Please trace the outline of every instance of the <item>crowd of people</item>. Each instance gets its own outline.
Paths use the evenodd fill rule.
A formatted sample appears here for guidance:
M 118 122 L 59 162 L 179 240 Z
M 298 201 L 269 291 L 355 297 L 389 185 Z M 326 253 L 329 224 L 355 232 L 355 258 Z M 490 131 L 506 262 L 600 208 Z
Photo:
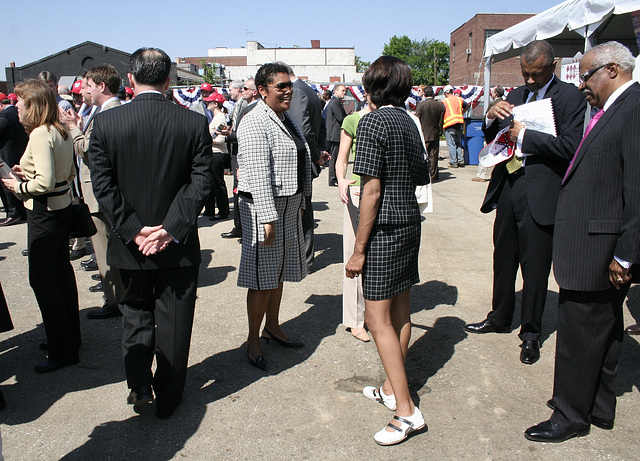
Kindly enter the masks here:
M 333 94 L 317 96 L 285 62 L 263 64 L 252 79 L 231 82 L 227 97 L 202 83 L 200 101 L 187 110 L 170 100 L 170 58 L 160 49 L 143 47 L 131 55 L 130 93 L 122 88 L 122 77 L 108 64 L 91 69 L 71 87 L 71 101 L 59 94 L 56 77 L 48 71 L 17 85 L 13 97 L 0 94 L 0 113 L 14 140 L 1 154 L 11 173 L 2 175 L 5 217 L 0 226 L 27 222 L 29 277 L 45 326 L 47 358 L 34 369 L 45 374 L 79 363 L 81 344 L 78 295 L 71 258 L 86 253 L 84 236 L 69 240 L 85 208 L 94 229 L 90 233 L 93 256 L 82 265 L 95 265 L 105 304 L 87 314 L 92 320 L 122 316 L 124 365 L 129 393 L 127 400 L 140 415 L 154 410 L 158 418 L 170 418 L 183 400 L 201 256 L 197 220 L 202 211 L 212 220 L 226 219 L 233 211 L 234 227 L 221 237 L 238 239 L 242 246 L 237 285 L 247 289 L 247 361 L 263 371 L 270 367 L 261 347 L 261 339 L 291 349 L 305 346 L 281 329 L 279 318 L 284 282 L 299 282 L 313 269 L 314 251 L 312 181 L 328 163 L 329 186 L 337 186 L 344 206 L 343 249 L 343 323 L 358 341 L 374 340 L 387 376 L 383 384 L 363 388 L 363 395 L 395 412 L 391 422 L 373 436 L 379 445 L 394 445 L 427 426 L 410 394 L 404 364 L 411 336 L 410 288 L 417 283 L 421 220 L 415 188 L 438 180 L 439 138 L 445 134 L 451 168 L 464 166 L 460 143 L 465 102 L 447 85 L 443 102 L 435 101 L 431 86 L 422 86 L 415 116 L 404 107 L 412 88 L 411 70 L 402 60 L 383 55 L 362 76 L 367 106 L 347 116 L 344 106 L 345 85 L 335 85 Z M 493 306 L 485 321 L 465 325 L 466 332 L 477 334 L 510 332 L 516 302 L 515 279 L 519 268 L 523 279 L 520 361 L 530 366 L 539 360 L 542 316 L 552 260 L 560 289 L 560 298 L 552 418 L 525 431 L 529 441 L 558 442 L 588 434 L 590 425 L 612 429 L 615 415 L 614 381 L 622 336 L 622 305 L 632 277 L 631 266 L 640 260 L 640 190 L 636 180 L 640 167 L 637 155 L 640 86 L 631 79 L 634 62 L 629 50 L 613 41 L 593 48 L 581 61 L 580 87 L 561 82 L 555 75 L 555 52 L 546 41 L 534 41 L 523 49 L 520 62 L 525 83 L 503 99 L 498 89 L 482 125 L 488 143 L 504 129 L 518 148 L 511 158 L 494 166 L 481 210 L 485 213 L 495 210 Z M 546 98 L 552 99 L 557 134 L 541 133 L 513 118 L 513 107 Z M 12 328 L 5 303 L 0 304 L 0 332 Z M 233 174 L 233 210 L 230 206 L 224 175 Z M 583 131 L 588 103 L 598 110 Z

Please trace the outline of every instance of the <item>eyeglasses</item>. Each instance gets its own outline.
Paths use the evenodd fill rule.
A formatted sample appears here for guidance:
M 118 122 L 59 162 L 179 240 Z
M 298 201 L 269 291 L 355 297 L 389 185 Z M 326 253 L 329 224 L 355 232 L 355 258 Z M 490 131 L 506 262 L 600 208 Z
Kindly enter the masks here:
M 610 64 L 608 63 L 595 68 L 590 70 L 586 72 L 579 75 L 579 81 L 582 83 L 586 83 L 591 77 L 594 74 L 599 70 L 608 65 Z
M 243 86 L 243 91 L 255 91 L 255 88 L 249 88 L 245 86 L 244 88 Z
M 285 91 L 288 89 L 292 89 L 293 82 L 289 81 L 287 82 L 280 82 L 275 85 L 267 85 L 268 87 L 275 88 L 279 91 Z

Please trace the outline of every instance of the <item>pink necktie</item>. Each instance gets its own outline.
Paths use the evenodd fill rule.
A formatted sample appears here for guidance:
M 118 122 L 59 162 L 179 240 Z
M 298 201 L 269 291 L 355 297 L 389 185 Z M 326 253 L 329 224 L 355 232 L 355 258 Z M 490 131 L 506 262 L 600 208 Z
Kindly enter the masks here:
M 563 178 L 562 184 L 565 182 L 570 172 L 579 152 L 582 145 L 584 141 L 592 129 L 604 113 L 604 110 L 601 109 L 593 116 L 587 126 L 582 139 L 577 149 Z

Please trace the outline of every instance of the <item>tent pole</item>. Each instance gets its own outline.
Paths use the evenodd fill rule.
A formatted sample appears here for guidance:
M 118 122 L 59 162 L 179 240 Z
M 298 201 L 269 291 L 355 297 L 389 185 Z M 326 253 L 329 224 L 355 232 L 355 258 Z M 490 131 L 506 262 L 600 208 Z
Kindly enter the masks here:
M 484 104 L 483 109 L 483 113 L 485 113 L 490 101 L 490 97 L 491 73 L 491 55 L 485 59 L 484 80 L 484 95 L 483 102 Z

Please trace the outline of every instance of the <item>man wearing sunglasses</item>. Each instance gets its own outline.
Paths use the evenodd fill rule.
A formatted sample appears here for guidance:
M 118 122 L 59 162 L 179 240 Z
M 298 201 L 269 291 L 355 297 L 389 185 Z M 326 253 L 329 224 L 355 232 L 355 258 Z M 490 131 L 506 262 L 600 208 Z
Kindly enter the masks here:
M 552 252 L 553 227 L 561 181 L 581 138 L 586 108 L 584 98 L 574 85 L 562 82 L 554 75 L 556 64 L 553 47 L 546 41 L 533 41 L 523 48 L 520 63 L 525 84 L 510 92 L 505 101 L 499 101 L 488 111 L 483 128 L 487 142 L 492 141 L 500 129 L 511 126 L 509 134 L 512 140 L 516 141 L 526 157 L 512 158 L 495 166 L 481 210 L 484 214 L 496 209 L 494 228 L 494 270 L 492 310 L 484 321 L 464 326 L 466 331 L 472 333 L 509 333 L 515 309 L 515 284 L 518 268 L 521 268 L 523 283 L 521 302 L 521 327 L 519 336 L 522 341 L 520 357 L 521 362 L 529 365 L 537 362 L 540 356 L 541 322 L 546 299 Z M 549 97 L 553 106 L 557 134 L 554 136 L 525 127 L 511 116 L 512 107 Z
M 635 61 L 630 51 L 620 43 L 608 42 L 594 48 L 585 54 L 580 63 L 580 89 L 591 106 L 598 109 L 591 120 L 563 179 L 557 210 L 553 250 L 554 274 L 560 288 L 553 398 L 547 404 L 555 411 L 549 420 L 527 429 L 524 436 L 532 441 L 557 442 L 588 434 L 592 425 L 605 430 L 613 429 L 616 403 L 615 379 L 619 354 L 623 338 L 622 307 L 631 280 L 630 265 L 640 261 L 640 157 L 638 150 L 640 143 L 640 84 L 631 80 Z

